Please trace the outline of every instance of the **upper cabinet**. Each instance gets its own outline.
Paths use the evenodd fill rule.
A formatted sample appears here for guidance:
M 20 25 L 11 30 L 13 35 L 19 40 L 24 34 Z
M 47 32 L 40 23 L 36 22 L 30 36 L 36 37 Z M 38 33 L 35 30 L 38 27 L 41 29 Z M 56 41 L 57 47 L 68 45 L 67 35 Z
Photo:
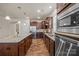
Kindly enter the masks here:
M 73 5 L 72 3 L 57 3 L 57 14 L 58 14 L 64 11 Z
M 40 23 L 42 24 L 41 27 L 42 25 L 42 29 L 48 29 L 52 27 L 52 22 L 51 24 L 52 20 L 52 17 L 46 17 L 46 19 Z

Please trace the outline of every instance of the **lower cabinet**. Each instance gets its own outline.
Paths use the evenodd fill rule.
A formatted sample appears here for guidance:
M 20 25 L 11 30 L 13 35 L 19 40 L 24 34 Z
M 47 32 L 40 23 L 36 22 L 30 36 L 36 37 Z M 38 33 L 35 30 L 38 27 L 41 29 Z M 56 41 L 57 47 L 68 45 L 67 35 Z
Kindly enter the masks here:
M 17 43 L 0 43 L 0 56 L 25 56 L 32 42 L 32 35 L 29 36 L 25 38 L 21 41 Z
M 19 50 L 18 48 L 19 52 L 19 56 L 24 56 L 26 54 L 25 51 L 25 41 L 23 39 L 20 43 L 19 41 Z
M 5 44 L 0 44 L 0 56 L 17 56 L 18 54 L 18 47 L 17 49 L 18 45 L 19 44 L 14 43 L 16 44 L 8 43 L 10 44 L 5 43 L 7 44 L 3 43 Z
M 55 42 L 54 41 L 50 39 L 49 48 L 50 56 L 55 56 Z
M 27 52 L 30 47 L 32 43 L 32 35 L 28 36 L 25 40 L 25 51 L 27 54 Z
M 36 38 L 43 38 L 43 33 L 41 32 L 36 32 Z
M 54 56 L 55 54 L 55 42 L 46 35 L 43 36 L 46 47 L 47 48 L 50 55 L 50 56 Z
M 20 42 L 19 43 L 19 56 L 23 56 L 27 54 L 27 52 L 31 45 L 32 41 L 32 35 L 27 36 L 29 37 L 23 38 L 25 39 Z

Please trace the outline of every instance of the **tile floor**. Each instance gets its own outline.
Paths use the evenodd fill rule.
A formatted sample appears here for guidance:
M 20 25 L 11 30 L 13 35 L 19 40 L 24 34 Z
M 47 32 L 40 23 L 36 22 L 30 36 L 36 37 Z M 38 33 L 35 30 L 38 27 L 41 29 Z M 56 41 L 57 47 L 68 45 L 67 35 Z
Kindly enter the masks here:
M 32 44 L 28 51 L 26 55 L 29 56 L 49 56 L 48 50 L 47 49 L 45 45 L 43 40 L 41 39 L 33 39 L 32 42 Z

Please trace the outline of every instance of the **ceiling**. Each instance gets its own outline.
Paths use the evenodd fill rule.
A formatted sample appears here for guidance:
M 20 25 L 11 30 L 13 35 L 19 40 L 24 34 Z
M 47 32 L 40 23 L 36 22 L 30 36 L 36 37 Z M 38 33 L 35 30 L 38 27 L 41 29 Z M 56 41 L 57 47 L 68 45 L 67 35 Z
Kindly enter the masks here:
M 55 8 L 55 4 L 53 3 L 0 3 L 0 16 L 5 17 L 6 16 L 10 16 L 12 20 L 13 19 L 23 19 L 27 17 L 30 17 L 30 19 L 35 19 L 36 20 L 39 15 L 40 19 L 45 19 L 46 15 L 47 17 L 52 11 L 53 13 L 53 11 Z M 39 13 L 37 13 L 38 8 L 41 12 Z M 49 6 L 52 6 L 52 8 L 49 8 Z

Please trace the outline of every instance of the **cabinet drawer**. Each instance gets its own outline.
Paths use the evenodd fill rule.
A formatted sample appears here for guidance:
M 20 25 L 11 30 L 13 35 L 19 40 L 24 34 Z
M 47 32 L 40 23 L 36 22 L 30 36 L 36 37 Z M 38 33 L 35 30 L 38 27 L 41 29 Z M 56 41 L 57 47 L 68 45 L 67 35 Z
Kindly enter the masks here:
M 17 56 L 18 54 L 18 46 L 15 44 L 0 44 L 0 55 L 5 56 Z

